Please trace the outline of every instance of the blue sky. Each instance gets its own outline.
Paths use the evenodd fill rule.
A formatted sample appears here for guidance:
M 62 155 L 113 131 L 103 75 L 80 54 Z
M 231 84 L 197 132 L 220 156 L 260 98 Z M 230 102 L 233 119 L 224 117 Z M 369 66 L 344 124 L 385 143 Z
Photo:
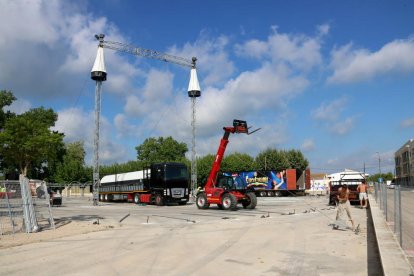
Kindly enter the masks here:
M 18 99 L 9 109 L 19 113 L 41 106 L 53 108 L 59 116 L 55 129 L 65 133 L 65 142 L 84 141 L 87 152 L 87 163 L 92 164 L 94 120 L 94 82 L 89 78 L 98 45 L 93 35 L 104 33 L 107 39 L 188 58 L 198 57 L 197 70 L 202 96 L 197 99 L 197 155 L 215 154 L 224 126 L 231 126 L 233 118 L 243 119 L 255 127 L 262 127 L 261 131 L 250 136 L 236 135 L 231 136 L 227 153 L 242 152 L 253 156 L 267 148 L 300 149 L 309 160 L 312 171 L 332 173 L 347 168 L 361 170 L 365 166 L 368 173 L 378 173 L 378 156 L 384 171 L 393 171 L 394 164 L 393 155 L 407 140 L 413 138 L 414 116 L 412 105 L 414 101 L 414 2 L 410 1 L 197 1 L 122 1 L 118 0 L 96 1 L 0 1 L 0 16 L 5 24 L 0 24 L 0 89 L 12 90 Z M 149 137 L 170 136 L 191 148 L 191 105 L 187 93 L 189 70 L 175 65 L 104 49 L 108 79 L 102 86 L 100 161 L 107 164 L 137 159 L 135 147 Z

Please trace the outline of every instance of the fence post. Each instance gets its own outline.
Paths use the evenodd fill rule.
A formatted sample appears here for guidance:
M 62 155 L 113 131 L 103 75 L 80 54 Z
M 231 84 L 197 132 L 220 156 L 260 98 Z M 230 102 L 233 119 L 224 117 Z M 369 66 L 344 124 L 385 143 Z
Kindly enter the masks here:
M 55 225 L 54 220 L 51 209 L 50 202 L 51 200 L 50 195 L 48 191 L 47 184 L 44 182 L 42 182 L 41 186 L 44 192 L 45 192 L 45 196 L 48 207 L 49 220 L 49 224 L 52 229 L 55 229 Z
M 403 245 L 402 242 L 402 222 L 401 203 L 401 188 L 398 184 L 398 211 L 399 223 L 398 224 L 399 228 L 399 238 L 401 249 Z
M 3 185 L 5 190 L 5 195 L 7 202 L 8 210 L 9 214 L 10 222 L 12 226 L 13 232 L 14 235 L 15 231 L 15 227 L 13 219 L 13 215 L 12 214 L 10 202 L 8 194 L 8 192 L 6 184 Z
M 400 185 L 395 185 L 394 188 L 394 232 L 396 235 L 397 231 L 397 227 L 398 219 L 398 215 L 397 217 L 398 209 L 397 211 L 398 204 L 397 199 L 398 201 L 397 192 L 399 188 L 397 187 Z
M 384 209 L 386 222 L 388 222 L 388 210 L 387 206 L 388 208 L 387 199 L 387 193 L 388 195 L 387 187 L 386 183 L 383 183 L 384 189 L 383 187 L 384 193 Z
M 31 221 L 29 218 L 29 213 L 27 197 L 27 190 L 26 186 L 24 182 L 24 178 L 21 174 L 19 177 L 19 180 L 21 188 L 22 204 L 23 210 L 23 214 L 26 232 L 26 233 L 30 233 L 31 229 L 32 229 L 31 225 Z
M 32 197 L 29 185 L 29 181 L 25 176 L 21 175 L 20 174 L 19 179 L 19 180 L 22 192 L 23 209 L 24 213 L 24 218 L 26 229 L 26 233 L 34 232 L 38 232 L 38 227 L 33 204 Z

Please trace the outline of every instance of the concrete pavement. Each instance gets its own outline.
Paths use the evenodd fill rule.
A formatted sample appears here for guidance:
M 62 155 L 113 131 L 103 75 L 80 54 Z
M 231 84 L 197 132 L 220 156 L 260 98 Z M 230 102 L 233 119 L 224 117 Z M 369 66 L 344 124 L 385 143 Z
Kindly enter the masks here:
M 239 209 L 235 212 L 223 211 L 213 207 L 207 210 L 198 210 L 195 205 L 158 207 L 154 206 L 139 206 L 132 204 L 107 204 L 97 207 L 91 207 L 89 202 L 60 207 L 57 212 L 63 218 L 77 219 L 81 213 L 83 219 L 100 217 L 100 223 L 111 226 L 110 230 L 67 237 L 14 247 L 0 250 L 0 265 L 5 275 L 54 275 L 58 273 L 64 275 L 204 275 L 217 274 L 240 275 L 383 275 L 409 275 L 408 270 L 399 269 L 402 265 L 390 269 L 386 255 L 387 247 L 377 245 L 377 238 L 381 233 L 375 229 L 380 224 L 381 218 L 375 211 L 375 202 L 370 210 L 355 208 L 351 209 L 354 219 L 360 226 L 360 232 L 356 234 L 350 230 L 332 230 L 336 209 L 327 205 L 327 197 L 312 197 L 260 198 L 256 210 Z M 120 223 L 118 222 L 127 212 L 131 215 Z M 87 224 L 93 221 L 82 221 Z

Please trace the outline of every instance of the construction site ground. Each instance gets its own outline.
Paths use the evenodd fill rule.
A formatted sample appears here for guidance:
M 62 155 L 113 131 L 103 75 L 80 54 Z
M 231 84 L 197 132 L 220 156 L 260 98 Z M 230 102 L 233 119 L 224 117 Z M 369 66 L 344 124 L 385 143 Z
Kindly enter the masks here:
M 247 210 L 241 207 L 236 211 L 223 211 L 212 205 L 208 210 L 200 210 L 192 203 L 182 206 L 174 205 L 170 206 L 138 205 L 130 203 L 102 203 L 98 206 L 93 206 L 90 197 L 64 198 L 62 206 L 52 208 L 56 224 L 56 230 L 43 229 L 38 233 L 22 233 L 0 236 L 0 262 L 2 275 L 197 275 L 225 274 L 230 275 L 383 275 L 379 253 L 370 211 L 356 206 L 350 207 L 358 228 L 356 232 L 345 227 L 341 230 L 333 230 L 337 208 L 328 205 L 328 196 L 315 196 L 258 198 L 257 209 Z

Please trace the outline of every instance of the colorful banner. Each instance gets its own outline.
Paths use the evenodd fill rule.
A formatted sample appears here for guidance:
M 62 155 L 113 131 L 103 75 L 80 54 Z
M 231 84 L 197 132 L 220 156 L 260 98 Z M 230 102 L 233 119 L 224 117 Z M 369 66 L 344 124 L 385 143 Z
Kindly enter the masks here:
M 285 171 L 278 172 L 270 171 L 265 173 L 261 173 L 256 171 L 252 171 L 248 172 L 230 173 L 225 173 L 223 175 L 232 176 L 236 183 L 237 188 L 252 188 L 255 190 L 286 190 L 287 188 L 285 173 Z

